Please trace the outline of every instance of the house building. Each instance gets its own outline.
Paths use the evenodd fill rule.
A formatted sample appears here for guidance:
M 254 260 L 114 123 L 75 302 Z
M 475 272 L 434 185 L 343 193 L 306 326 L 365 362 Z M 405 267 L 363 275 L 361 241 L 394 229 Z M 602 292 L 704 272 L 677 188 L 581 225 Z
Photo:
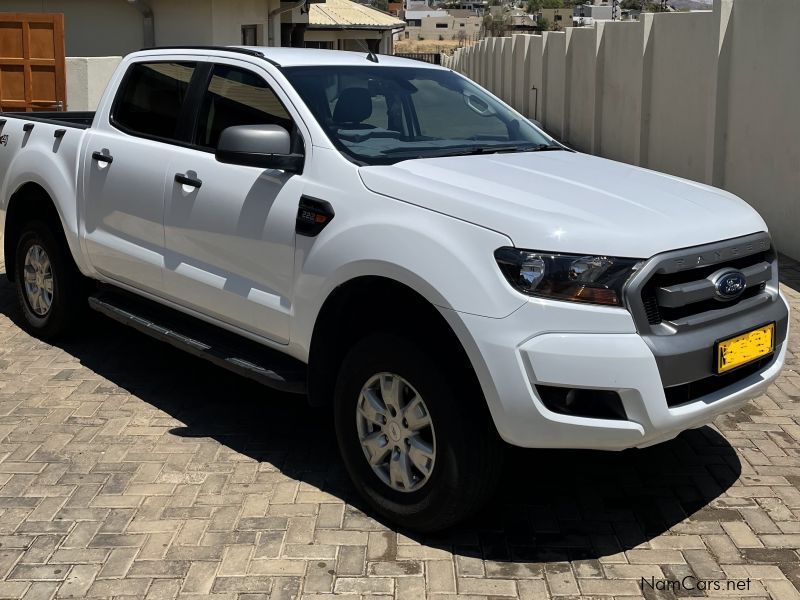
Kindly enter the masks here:
M 304 37 L 304 43 L 306 47 L 326 48 L 344 50 L 362 51 L 367 47 L 376 53 L 385 54 L 393 54 L 393 35 L 400 32 L 405 28 L 405 22 L 396 17 L 349 0 L 327 0 L 324 4 L 318 3 L 310 6 L 307 26 Z
M 427 1 L 419 0 L 405 0 L 405 11 L 420 11 L 433 10 L 430 5 Z
M 403 2 L 388 2 L 387 9 L 391 15 L 400 17 L 402 19 L 405 8 Z
M 488 0 L 458 0 L 447 4 L 453 9 L 462 9 L 470 11 L 475 14 L 482 16 L 486 11 L 488 4 Z
M 405 39 L 432 40 L 449 40 L 453 39 L 476 40 L 480 38 L 482 27 L 482 18 L 476 14 L 466 10 L 455 10 L 451 11 L 439 10 L 415 11 L 406 10 L 405 15 L 406 28 L 404 34 Z
M 573 12 L 571 8 L 544 8 L 539 11 L 538 21 L 540 26 L 544 19 L 549 24 L 551 29 L 562 30 L 567 27 L 573 27 Z
M 610 4 L 583 4 L 579 5 L 576 5 L 573 10 L 573 17 L 577 20 L 581 19 L 602 20 L 612 20 L 614 7 Z
M 524 11 L 516 8 L 511 14 L 509 20 L 509 26 L 508 30 L 511 34 L 516 33 L 533 33 L 537 28 L 537 24 L 533 15 L 529 14 Z
M 278 0 L 0 0 L 0 12 L 22 13 L 43 12 L 64 14 L 66 56 L 119 56 L 149 46 L 184 45 L 293 45 L 301 45 L 290 37 L 293 31 L 297 37 L 303 31 L 301 26 L 308 23 L 308 4 L 325 0 L 307 0 L 299 2 L 282 2 Z

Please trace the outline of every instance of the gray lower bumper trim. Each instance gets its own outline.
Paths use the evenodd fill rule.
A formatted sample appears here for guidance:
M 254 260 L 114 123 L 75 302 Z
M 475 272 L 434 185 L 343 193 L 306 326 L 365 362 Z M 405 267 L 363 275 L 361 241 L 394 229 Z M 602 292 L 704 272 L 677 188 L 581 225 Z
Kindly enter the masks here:
M 642 336 L 654 354 L 664 387 L 668 387 L 696 381 L 716 374 L 715 364 L 714 347 L 716 341 L 726 339 L 771 322 L 776 322 L 775 341 L 775 350 L 779 350 L 787 335 L 788 323 L 788 311 L 784 302 L 777 295 L 774 300 L 761 306 L 756 310 L 746 311 L 735 317 L 716 322 L 703 327 L 699 327 L 673 335 L 646 335 Z

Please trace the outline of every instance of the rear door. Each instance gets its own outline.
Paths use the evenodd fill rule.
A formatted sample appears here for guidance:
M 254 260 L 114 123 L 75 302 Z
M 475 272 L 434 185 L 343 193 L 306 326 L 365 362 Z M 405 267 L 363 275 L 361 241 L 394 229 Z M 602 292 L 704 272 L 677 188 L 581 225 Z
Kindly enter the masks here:
M 209 66 L 196 116 L 192 147 L 175 148 L 167 170 L 165 218 L 166 257 L 164 276 L 166 292 L 174 301 L 248 331 L 281 343 L 288 343 L 293 280 L 295 225 L 303 183 L 303 176 L 280 171 L 218 163 L 214 153 L 221 131 L 228 126 L 251 124 L 278 124 L 293 132 L 295 146 L 303 147 L 302 136 L 277 87 L 272 86 L 265 71 L 248 62 L 222 61 Z
M 176 147 L 185 137 L 183 124 L 188 117 L 183 105 L 197 63 L 168 61 L 132 63 L 121 83 L 108 122 L 90 129 L 84 161 L 85 234 L 87 251 L 90 261 L 99 272 L 110 278 L 143 290 L 159 294 L 163 292 L 164 240 L 164 198 L 167 166 Z

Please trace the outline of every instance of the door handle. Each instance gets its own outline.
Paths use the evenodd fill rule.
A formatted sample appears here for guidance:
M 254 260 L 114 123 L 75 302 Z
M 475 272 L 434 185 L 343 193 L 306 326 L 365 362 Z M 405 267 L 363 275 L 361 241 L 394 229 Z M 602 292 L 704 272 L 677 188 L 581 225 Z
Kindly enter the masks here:
M 105 154 L 99 151 L 94 151 L 92 154 L 92 159 L 96 161 L 109 163 L 110 165 L 113 161 L 113 157 L 109 154 Z
M 200 188 L 202 185 L 202 181 L 197 178 L 188 176 L 188 175 L 180 173 L 175 173 L 174 179 L 177 183 L 188 186 L 196 188 Z

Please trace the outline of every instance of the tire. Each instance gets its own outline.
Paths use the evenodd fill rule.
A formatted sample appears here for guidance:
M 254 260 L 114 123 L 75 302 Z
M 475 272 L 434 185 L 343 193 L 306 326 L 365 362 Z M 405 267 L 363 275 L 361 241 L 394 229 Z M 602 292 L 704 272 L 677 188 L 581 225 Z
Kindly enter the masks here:
M 435 355 L 428 353 L 420 344 L 396 334 L 382 333 L 368 335 L 354 345 L 343 361 L 335 390 L 334 405 L 337 440 L 347 470 L 357 490 L 377 513 L 398 525 L 421 532 L 442 530 L 471 515 L 485 503 L 494 489 L 502 457 L 501 443 L 490 421 L 483 397 L 476 384 L 465 384 L 467 378 Z M 378 448 L 373 456 L 386 452 L 375 469 L 369 462 L 360 439 L 370 436 L 380 438 Z M 399 405 L 407 410 L 394 415 L 382 392 L 385 386 L 387 399 L 392 397 L 395 382 L 401 391 Z M 388 420 L 381 426 L 376 421 L 383 419 L 366 404 L 365 385 L 374 406 L 383 402 L 383 414 Z M 395 460 L 399 470 L 390 473 L 390 466 Z M 434 448 L 432 461 L 428 454 Z M 406 413 L 411 421 L 401 418 Z M 429 421 L 430 427 L 419 425 Z M 410 477 L 398 477 L 404 472 Z M 373 420 L 364 417 L 368 412 Z M 422 406 L 415 400 L 421 398 Z
M 23 315 L 25 328 L 36 337 L 48 340 L 64 335 L 77 325 L 86 308 L 83 279 L 66 247 L 66 243 L 59 241 L 45 222 L 33 221 L 23 227 L 18 240 L 15 261 L 15 283 L 18 299 Z M 41 292 L 38 297 L 28 289 L 26 279 L 26 263 L 29 277 L 32 271 L 38 279 L 30 284 Z

